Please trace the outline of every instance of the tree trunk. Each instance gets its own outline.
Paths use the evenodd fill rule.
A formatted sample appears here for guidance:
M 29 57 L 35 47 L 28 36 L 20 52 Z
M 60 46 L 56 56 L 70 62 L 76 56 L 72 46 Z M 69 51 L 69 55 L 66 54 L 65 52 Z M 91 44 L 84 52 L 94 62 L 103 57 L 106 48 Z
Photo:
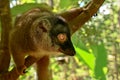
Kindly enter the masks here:
M 0 73 L 4 73 L 8 71 L 8 69 L 10 61 L 10 56 L 8 48 L 8 44 L 9 40 L 8 37 L 9 39 L 9 33 L 12 26 L 11 21 L 10 9 L 9 4 L 9 0 L 0 0 L 0 13 L 1 27 L 2 30 L 0 31 L 2 31 L 1 36 L 0 51 Z

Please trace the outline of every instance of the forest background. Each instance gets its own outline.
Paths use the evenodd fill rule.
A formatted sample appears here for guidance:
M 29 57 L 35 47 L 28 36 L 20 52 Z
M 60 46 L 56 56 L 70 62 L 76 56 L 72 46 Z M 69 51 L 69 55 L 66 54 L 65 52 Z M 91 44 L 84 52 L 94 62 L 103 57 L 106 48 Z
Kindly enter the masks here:
M 120 80 L 120 33 L 120 8 L 119 3 L 120 5 L 120 0 L 105 0 L 104 4 L 103 4 L 95 15 L 91 17 L 91 19 L 84 24 L 78 31 L 73 34 L 72 38 L 72 42 L 73 42 L 77 53 L 75 57 L 62 56 L 52 57 L 51 58 L 50 70 L 53 78 L 53 80 Z M 53 12 L 58 13 L 65 12 L 63 11 L 68 11 L 73 8 L 86 6 L 85 5 L 90 1 L 86 0 L 10 0 L 10 3 L 11 15 L 14 23 L 14 18 L 19 14 L 24 12 L 29 9 L 36 6 L 37 7 L 41 5 L 46 7 L 46 3 L 52 7 L 48 9 L 53 9 Z M 36 73 L 34 69 L 35 65 L 34 64 L 34 68 L 32 65 L 29 69 L 27 73 L 19 78 L 21 80 L 34 80 L 36 79 L 35 74 L 36 76 Z M 11 61 L 10 67 L 10 71 L 13 67 L 15 62 Z M 0 35 L 2 31 L 1 27 L 0 26 Z M 1 21 L 0 23 L 1 25 Z M 0 36 L 1 38 L 1 34 Z

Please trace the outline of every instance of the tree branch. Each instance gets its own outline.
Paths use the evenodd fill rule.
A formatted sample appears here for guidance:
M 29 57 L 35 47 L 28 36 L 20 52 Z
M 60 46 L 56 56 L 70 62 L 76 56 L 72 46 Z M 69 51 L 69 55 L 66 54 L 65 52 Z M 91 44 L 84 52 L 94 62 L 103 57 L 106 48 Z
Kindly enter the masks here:
M 59 15 L 66 19 L 66 22 L 67 20 L 70 26 L 70 28 L 73 34 L 75 32 L 81 27 L 82 27 L 83 23 L 84 25 L 86 21 L 87 22 L 98 10 L 105 0 L 92 0 L 94 1 L 90 1 L 85 7 L 80 8 L 76 8 L 65 12 L 60 14 Z

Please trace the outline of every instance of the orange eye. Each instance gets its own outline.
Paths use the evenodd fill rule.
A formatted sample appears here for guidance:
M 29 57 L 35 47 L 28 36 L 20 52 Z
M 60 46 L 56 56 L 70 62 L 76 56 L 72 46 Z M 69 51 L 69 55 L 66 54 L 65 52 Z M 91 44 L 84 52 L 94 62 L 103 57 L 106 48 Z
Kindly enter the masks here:
M 67 40 L 67 35 L 64 33 L 60 33 L 60 35 L 59 33 L 57 37 L 60 42 L 63 43 Z

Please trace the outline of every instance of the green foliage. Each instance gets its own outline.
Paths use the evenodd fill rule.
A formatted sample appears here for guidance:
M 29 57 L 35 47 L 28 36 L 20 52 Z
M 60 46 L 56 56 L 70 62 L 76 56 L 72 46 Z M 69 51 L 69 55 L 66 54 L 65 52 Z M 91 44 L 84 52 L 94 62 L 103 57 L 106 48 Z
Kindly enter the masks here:
M 88 65 L 89 68 L 93 70 L 94 69 L 95 59 L 95 55 L 94 57 L 93 53 L 89 53 L 77 47 L 75 48 L 77 53 L 76 56 L 79 60 L 80 58 L 80 61 L 82 61 L 87 65 Z
M 72 36 L 72 40 L 73 42 L 77 53 L 75 57 L 70 60 L 67 61 L 69 62 L 62 64 L 58 64 L 56 60 L 53 57 L 52 59 L 52 63 L 50 69 L 50 70 L 54 71 L 52 72 L 53 74 L 54 80 L 61 80 L 59 79 L 66 80 L 71 80 L 71 76 L 75 75 L 75 77 L 80 77 L 85 78 L 81 80 L 85 80 L 106 80 L 106 77 L 110 74 L 114 75 L 112 74 L 114 73 L 109 73 L 107 72 L 108 68 L 107 66 L 109 63 L 108 59 L 107 61 L 108 55 L 113 54 L 113 50 L 115 54 L 118 54 L 120 51 L 119 52 L 120 44 L 120 37 L 119 39 L 120 31 L 118 17 L 119 17 L 118 14 L 119 7 L 116 5 L 115 0 L 106 0 L 105 3 L 97 13 L 97 16 L 92 17 L 90 21 L 86 22 L 86 24 Z M 22 13 L 31 8 L 36 7 L 44 7 L 49 10 L 53 10 L 49 6 L 45 4 L 42 4 L 34 3 L 38 0 L 21 0 L 23 1 L 21 2 L 26 4 L 18 5 L 16 6 L 11 9 L 12 16 L 14 17 L 18 14 Z M 78 1 L 82 1 L 80 0 L 54 0 L 55 4 L 54 6 L 54 10 L 57 12 L 68 10 L 73 7 L 79 7 L 78 2 Z M 31 72 L 32 73 L 35 72 L 33 69 L 29 69 L 29 71 L 25 76 L 21 76 L 20 79 L 23 80 L 27 79 L 30 80 L 31 75 L 30 77 Z M 89 1 L 85 0 L 81 0 L 83 1 L 82 2 L 86 3 Z M 89 73 L 84 73 L 88 76 L 83 76 L 84 72 L 88 72 Z M 87 66 L 88 69 L 87 70 L 83 69 Z M 115 47 L 115 51 L 114 49 L 113 47 Z M 31 80 L 33 80 L 33 78 L 32 77 Z M 112 65 L 113 66 L 108 66 L 110 67 L 114 66 Z M 107 14 L 105 13 L 108 12 Z M 109 80 L 109 78 L 107 79 Z M 65 76 L 66 75 L 68 76 Z M 64 76 L 66 77 L 63 77 Z M 87 78 L 88 77 L 90 78 Z
M 25 4 L 14 6 L 11 10 L 12 16 L 17 16 L 15 15 L 21 14 L 30 9 L 37 7 L 44 8 L 48 10 L 49 10 L 53 9 L 45 3 L 37 4 L 39 3 L 25 3 Z
M 108 56 L 112 54 L 117 54 L 118 56 L 119 52 L 120 44 L 119 40 L 120 40 L 119 36 L 120 34 L 120 30 L 119 32 L 120 28 L 118 22 L 118 14 L 117 14 L 119 9 L 118 8 L 116 4 L 111 3 L 111 0 L 108 0 L 108 3 L 104 4 L 106 5 L 101 6 L 101 7 L 100 11 L 97 12 L 97 16 L 92 17 L 90 21 L 88 21 L 75 35 L 81 43 L 81 40 L 83 43 L 94 56 L 95 60 L 94 69 L 93 68 L 92 72 L 94 76 L 93 78 L 97 79 L 98 80 L 106 80 L 106 77 L 109 80 L 109 76 L 108 78 L 107 75 L 112 74 L 113 76 L 113 73 L 109 73 L 107 65 L 111 63 L 112 62 L 108 61 L 109 57 Z M 79 59 L 82 59 L 79 61 L 82 61 L 89 67 L 90 64 L 87 64 L 84 58 L 82 57 L 81 57 L 82 52 L 79 56 L 80 56 Z M 114 62 L 114 59 L 111 60 L 113 61 L 112 64 L 118 63 L 116 65 L 120 63 L 116 62 Z M 108 67 L 113 69 L 113 66 L 116 66 L 114 65 Z M 80 47 L 78 48 L 85 50 L 86 52 L 86 50 Z M 112 72 L 113 72 L 113 70 L 109 70 Z M 81 52 L 79 49 L 79 53 Z M 118 74 L 114 74 L 114 76 L 116 75 Z M 117 56 L 116 59 L 118 59 Z M 78 55 L 76 56 L 78 57 Z M 112 57 L 114 57 L 113 55 Z
M 107 54 L 106 49 L 105 49 L 103 44 L 99 45 L 96 45 L 92 46 L 92 49 L 95 56 L 96 58 L 95 63 L 94 67 L 95 65 L 94 72 L 95 78 L 99 80 L 106 80 L 106 78 L 104 68 L 107 67 Z
M 107 71 L 104 71 L 104 68 L 107 67 L 107 57 L 106 48 L 105 50 L 103 43 L 102 45 L 98 45 L 92 46 L 92 53 L 89 53 L 77 47 L 75 47 L 76 49 L 77 55 L 75 56 L 79 59 L 81 60 L 79 61 L 83 61 L 92 71 L 92 73 L 95 73 L 90 75 L 93 75 L 95 76 L 95 79 L 102 80 L 106 80 L 105 74 L 107 74 L 105 72 Z
M 63 12 L 70 9 L 74 7 L 78 7 L 79 4 L 78 3 L 79 0 L 54 0 L 54 2 L 55 2 L 53 11 L 58 13 L 59 12 Z
M 21 0 L 22 3 L 35 3 L 37 1 L 35 0 Z
M 19 77 L 20 80 L 36 80 L 36 72 L 34 68 L 33 67 L 29 67 L 27 70 L 27 73 Z
M 71 7 L 74 7 L 78 4 L 78 0 L 60 0 L 59 7 L 61 9 L 67 9 Z
M 76 34 L 72 36 L 72 41 L 74 44 L 76 46 L 85 51 L 89 52 L 88 48 L 86 46 L 80 38 L 78 34 L 76 32 Z

